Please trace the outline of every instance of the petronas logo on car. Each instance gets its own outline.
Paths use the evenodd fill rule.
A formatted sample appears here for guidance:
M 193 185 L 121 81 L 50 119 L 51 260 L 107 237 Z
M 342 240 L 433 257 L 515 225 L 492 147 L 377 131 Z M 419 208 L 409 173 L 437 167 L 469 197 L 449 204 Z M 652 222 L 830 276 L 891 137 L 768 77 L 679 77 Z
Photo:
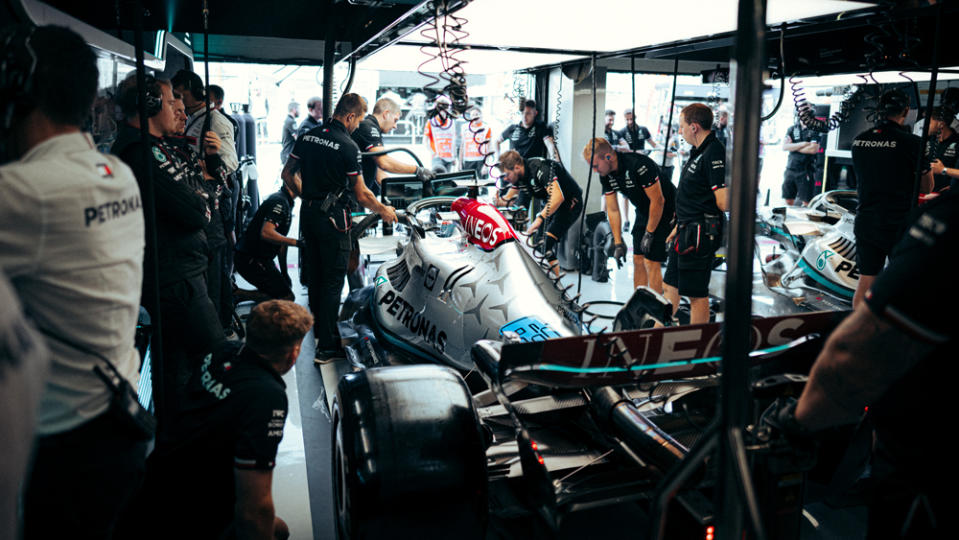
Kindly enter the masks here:
M 817 269 L 822 270 L 824 269 L 826 262 L 828 258 L 835 254 L 832 250 L 825 250 L 821 252 L 817 259 Z

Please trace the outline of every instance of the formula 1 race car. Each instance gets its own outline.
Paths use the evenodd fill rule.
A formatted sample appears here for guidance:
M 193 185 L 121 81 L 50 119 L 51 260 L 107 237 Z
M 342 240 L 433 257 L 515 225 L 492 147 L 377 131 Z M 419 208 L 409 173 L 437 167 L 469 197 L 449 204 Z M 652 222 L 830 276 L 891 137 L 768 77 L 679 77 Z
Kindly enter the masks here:
M 842 306 L 849 307 L 860 278 L 856 258 L 856 243 L 853 229 L 858 198 L 857 192 L 849 190 L 838 190 L 823 193 L 813 198 L 806 207 L 779 207 L 761 210 L 757 222 L 757 233 L 777 241 L 782 251 L 760 262 L 766 285 L 772 291 L 800 299 L 807 288 L 839 300 Z
M 516 535 L 505 531 L 519 520 L 550 538 L 571 512 L 603 506 L 657 500 L 659 481 L 687 455 L 715 414 L 719 324 L 649 329 L 650 321 L 669 321 L 670 307 L 663 298 L 642 287 L 624 308 L 622 332 L 591 334 L 575 299 L 569 298 L 522 243 L 506 219 L 494 207 L 470 198 L 434 197 L 414 202 L 400 218 L 410 237 L 395 259 L 380 265 L 373 285 L 352 292 L 342 308 L 339 327 L 353 370 L 342 377 L 332 404 L 333 477 L 337 528 L 339 538 L 480 538 Z M 755 320 L 754 387 L 759 411 L 777 394 L 800 385 L 803 378 L 778 378 L 769 374 L 807 370 L 822 340 L 845 314 L 815 313 Z M 668 521 L 674 534 L 703 533 L 712 519 L 708 492 L 715 479 L 705 466 L 676 497 L 685 519 Z M 777 509 L 775 516 L 799 519 L 798 497 L 778 497 L 794 507 Z M 370 215 L 354 230 L 360 235 L 379 219 Z M 753 448 L 770 448 L 771 442 L 756 439 Z M 796 488 L 795 483 L 767 482 L 771 486 Z

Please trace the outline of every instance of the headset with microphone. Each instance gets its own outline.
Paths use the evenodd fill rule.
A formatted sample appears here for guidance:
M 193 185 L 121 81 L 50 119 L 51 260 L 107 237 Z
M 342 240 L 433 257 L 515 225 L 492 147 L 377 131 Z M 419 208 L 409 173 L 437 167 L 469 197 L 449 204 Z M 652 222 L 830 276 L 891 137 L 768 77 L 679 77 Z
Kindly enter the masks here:
M 162 89 L 156 78 L 150 75 L 145 75 L 145 87 L 144 91 L 146 115 L 148 119 L 158 115 L 162 108 Z M 132 117 L 137 115 L 139 111 L 138 89 L 135 79 L 122 84 L 117 98 L 117 102 L 126 117 Z

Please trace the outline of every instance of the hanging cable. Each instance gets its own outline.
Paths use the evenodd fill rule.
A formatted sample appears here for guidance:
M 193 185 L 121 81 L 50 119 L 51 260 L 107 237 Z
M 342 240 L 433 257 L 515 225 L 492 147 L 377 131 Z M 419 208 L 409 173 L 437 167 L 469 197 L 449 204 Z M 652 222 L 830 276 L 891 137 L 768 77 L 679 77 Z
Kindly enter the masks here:
M 467 19 L 451 13 L 446 0 L 433 3 L 433 18 L 420 33 L 429 43 L 419 48 L 428 58 L 418 66 L 417 71 L 430 81 L 422 88 L 427 97 L 435 100 L 441 94 L 450 100 L 450 107 L 448 111 L 440 107 L 434 107 L 429 116 L 439 116 L 444 124 L 450 117 L 457 118 L 465 114 L 469 104 L 466 75 L 464 67 L 466 61 L 457 58 L 466 49 L 460 43 L 470 35 L 463 27 L 468 23 Z M 425 71 L 425 66 L 438 60 L 440 69 L 436 75 Z M 435 53 L 429 49 L 435 49 Z
M 579 249 L 579 261 L 585 260 L 585 246 L 586 222 L 585 218 L 588 205 L 591 183 L 593 173 L 592 160 L 595 153 L 596 113 L 596 53 L 593 53 L 591 59 L 591 79 L 592 103 L 591 144 L 589 168 L 587 184 L 584 199 L 584 206 L 583 215 L 581 219 Z M 577 294 L 581 293 L 582 276 L 583 272 L 578 272 L 577 289 Z
M 205 105 L 205 117 L 203 125 L 203 129 L 199 136 L 200 144 L 200 157 L 205 155 L 206 138 L 205 133 L 211 129 L 211 117 L 210 100 L 208 94 L 209 84 L 209 48 L 208 44 L 209 30 L 209 13 L 208 0 L 203 0 L 202 16 L 203 20 L 204 61 L 204 86 L 203 93 Z
M 780 93 L 777 103 L 771 112 L 766 115 L 761 117 L 761 122 L 764 122 L 772 118 L 778 111 L 783 102 L 785 90 L 785 68 L 784 45 L 784 38 L 786 27 L 786 23 L 782 23 L 780 31 L 779 48 L 779 65 Z

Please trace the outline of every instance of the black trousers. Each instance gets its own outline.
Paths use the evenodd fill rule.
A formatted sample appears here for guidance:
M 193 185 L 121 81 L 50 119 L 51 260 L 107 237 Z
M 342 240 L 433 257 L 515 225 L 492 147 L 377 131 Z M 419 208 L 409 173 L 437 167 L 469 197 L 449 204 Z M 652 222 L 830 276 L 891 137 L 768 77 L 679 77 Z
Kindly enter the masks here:
M 240 252 L 235 252 L 234 261 L 237 272 L 246 280 L 260 291 L 275 299 L 294 300 L 294 294 L 286 278 L 276 266 L 273 260 Z
M 24 540 L 45 540 L 55 538 L 88 539 L 111 539 L 119 517 L 126 509 L 143 480 L 145 467 L 146 443 L 134 439 L 108 414 L 101 415 L 67 432 L 39 438 L 32 470 L 24 495 Z
M 179 401 L 194 370 L 202 360 L 219 343 L 225 339 L 215 307 L 209 297 L 204 275 L 200 274 L 163 286 L 160 290 L 160 310 L 163 328 L 163 366 L 164 400 L 157 414 L 167 418 L 177 409 Z
M 230 248 L 227 244 L 210 249 L 210 260 L 206 276 L 208 294 L 213 304 L 221 326 L 225 328 L 230 326 L 232 322 L 233 301 L 232 296 L 232 281 L 230 277 L 230 271 L 231 265 L 229 260 Z
M 306 243 L 305 250 L 309 305 L 314 317 L 314 335 L 317 340 L 317 350 L 337 350 L 341 348 L 336 325 L 341 295 L 347 270 L 351 248 L 351 241 L 348 232 L 342 230 L 349 218 L 348 210 L 335 209 L 330 212 L 336 213 L 337 223 L 332 222 L 330 214 L 319 211 L 319 201 L 306 201 L 301 216 Z

